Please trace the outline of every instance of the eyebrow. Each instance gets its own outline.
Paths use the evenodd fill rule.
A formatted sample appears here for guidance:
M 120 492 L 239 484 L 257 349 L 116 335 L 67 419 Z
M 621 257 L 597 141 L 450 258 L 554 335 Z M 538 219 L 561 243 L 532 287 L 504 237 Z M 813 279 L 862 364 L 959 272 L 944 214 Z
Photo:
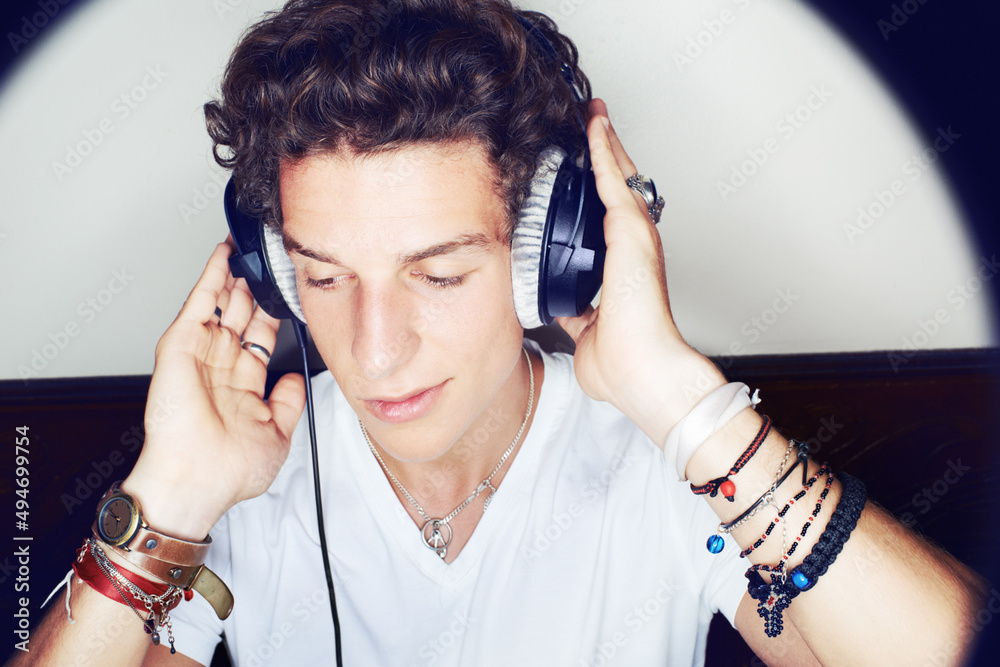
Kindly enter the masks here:
M 403 255 L 397 255 L 397 263 L 404 265 L 420 262 L 426 259 L 467 249 L 482 250 L 493 244 L 496 240 L 483 233 L 475 233 L 471 234 L 462 234 L 454 239 Z M 317 261 L 343 267 L 343 263 L 333 256 L 324 252 L 305 247 L 286 232 L 283 236 L 284 247 L 289 254 L 295 253 Z

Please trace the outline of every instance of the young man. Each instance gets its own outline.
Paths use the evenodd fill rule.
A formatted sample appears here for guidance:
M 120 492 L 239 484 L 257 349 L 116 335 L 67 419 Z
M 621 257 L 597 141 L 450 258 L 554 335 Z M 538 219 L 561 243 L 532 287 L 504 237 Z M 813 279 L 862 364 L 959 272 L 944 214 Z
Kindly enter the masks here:
M 869 504 L 857 518 L 863 502 L 814 462 L 796 461 L 790 443 L 772 430 L 707 359 L 685 343 L 672 320 L 659 238 L 648 202 L 625 182 L 638 172 L 615 135 L 603 103 L 578 101 L 559 72 L 564 61 L 589 99 L 573 46 L 541 15 L 521 12 L 549 43 L 540 44 L 505 0 L 296 0 L 249 31 L 233 55 L 218 102 L 205 107 L 220 163 L 232 168 L 242 203 L 279 229 L 293 265 L 302 312 L 329 372 L 313 380 L 331 564 L 340 615 L 344 661 L 347 665 L 697 664 L 703 660 L 708 622 L 716 609 L 725 613 L 760 656 L 775 664 L 921 664 L 941 652 L 960 661 L 977 595 L 975 576 Z M 163 641 L 153 649 L 125 594 L 101 594 L 99 575 L 70 583 L 73 625 L 57 607 L 33 644 L 52 663 L 207 664 L 221 633 L 237 665 L 332 663 L 333 633 L 313 511 L 302 377 L 286 375 L 263 402 L 266 365 L 278 327 L 228 269 L 229 245 L 220 243 L 178 317 L 160 341 L 149 399 L 178 405 L 168 421 L 151 428 L 138 463 L 123 485 L 158 533 L 197 544 L 213 534 L 207 563 L 235 592 L 236 610 L 223 622 L 199 596 L 170 612 L 178 656 Z M 559 321 L 576 342 L 575 355 L 547 355 L 526 344 L 514 307 L 510 239 L 540 156 L 552 144 L 572 153 L 588 144 L 600 197 L 607 209 L 605 284 L 630 290 L 605 289 L 598 310 Z M 826 567 L 799 569 L 807 588 L 781 613 L 792 572 L 823 551 Z M 104 566 L 150 577 L 106 543 Z M 706 550 L 704 539 L 735 520 L 728 546 L 716 555 Z M 760 602 L 747 593 L 748 566 L 785 564 L 755 583 Z M 722 491 L 694 495 L 678 476 Z M 851 566 L 858 554 L 868 554 L 864 573 Z M 784 504 L 783 520 L 758 544 Z

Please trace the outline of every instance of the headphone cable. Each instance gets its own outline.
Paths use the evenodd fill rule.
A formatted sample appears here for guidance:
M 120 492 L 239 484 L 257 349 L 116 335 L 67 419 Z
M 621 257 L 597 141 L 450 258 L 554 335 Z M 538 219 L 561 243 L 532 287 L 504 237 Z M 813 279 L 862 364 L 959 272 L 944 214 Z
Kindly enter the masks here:
M 341 636 L 340 625 L 326 540 L 322 506 L 314 410 L 307 347 L 306 326 L 296 319 L 291 319 L 298 344 L 302 353 L 305 382 L 307 415 L 311 447 L 316 508 L 320 542 L 333 622 L 335 638 L 335 654 L 337 667 L 343 667 L 341 651 Z

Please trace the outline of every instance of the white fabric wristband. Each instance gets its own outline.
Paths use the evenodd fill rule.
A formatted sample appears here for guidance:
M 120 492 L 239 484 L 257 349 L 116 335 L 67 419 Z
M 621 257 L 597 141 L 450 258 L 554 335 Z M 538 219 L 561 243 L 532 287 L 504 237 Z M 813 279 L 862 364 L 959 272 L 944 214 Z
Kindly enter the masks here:
M 748 385 L 740 382 L 732 382 L 718 388 L 706 396 L 679 422 L 673 427 L 666 439 L 664 447 L 664 455 L 667 461 L 675 464 L 679 481 L 686 481 L 686 466 L 697 449 L 709 438 L 746 407 L 755 407 L 760 401 L 759 390 L 755 390 L 751 397 Z

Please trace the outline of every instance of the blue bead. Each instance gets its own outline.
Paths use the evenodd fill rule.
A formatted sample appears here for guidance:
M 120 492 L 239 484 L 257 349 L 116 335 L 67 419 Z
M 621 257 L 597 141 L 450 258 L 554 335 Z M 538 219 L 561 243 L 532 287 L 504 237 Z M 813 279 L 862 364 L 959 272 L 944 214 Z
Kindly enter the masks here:
M 801 590 L 807 590 L 812 584 L 811 580 L 798 570 L 797 570 L 792 573 L 792 581 L 797 588 Z
M 713 554 L 718 554 L 724 549 L 725 543 L 723 538 L 718 535 L 713 535 L 708 538 L 706 545 L 709 552 Z

